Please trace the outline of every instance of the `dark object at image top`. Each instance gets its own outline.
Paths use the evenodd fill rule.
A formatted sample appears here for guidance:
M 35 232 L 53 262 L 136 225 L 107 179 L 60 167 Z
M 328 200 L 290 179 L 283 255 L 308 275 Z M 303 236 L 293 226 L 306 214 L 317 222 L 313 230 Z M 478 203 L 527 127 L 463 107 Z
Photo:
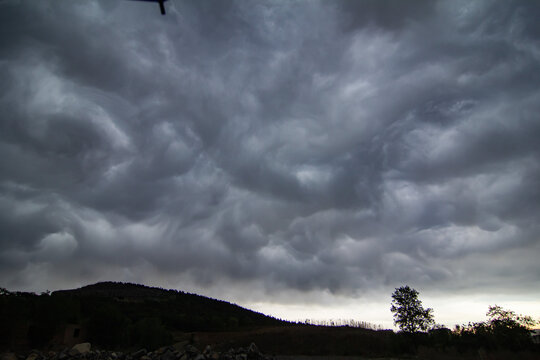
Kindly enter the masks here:
M 159 3 L 161 14 L 164 15 L 166 14 L 165 9 L 164 3 L 168 0 L 130 0 L 133 1 L 140 1 L 151 2 L 155 2 Z

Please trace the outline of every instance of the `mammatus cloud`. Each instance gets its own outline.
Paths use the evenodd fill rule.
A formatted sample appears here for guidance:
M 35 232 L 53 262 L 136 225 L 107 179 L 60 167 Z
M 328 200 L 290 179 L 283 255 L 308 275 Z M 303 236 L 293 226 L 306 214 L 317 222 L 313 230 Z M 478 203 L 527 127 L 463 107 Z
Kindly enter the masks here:
M 282 294 L 327 292 L 351 297 L 390 290 L 405 283 L 435 292 L 537 294 L 540 268 L 537 264 L 540 209 L 540 120 L 540 30 L 537 4 L 515 0 L 502 4 L 491 1 L 419 1 L 406 5 L 399 1 L 195 2 L 169 1 L 165 18 L 143 2 L 82 1 L 68 4 L 51 1 L 27 2 L 1 0 L 0 121 L 0 272 L 3 286 L 16 289 L 56 288 L 109 279 L 182 287 L 186 283 L 214 294 L 228 290 L 237 301 L 288 297 Z M 251 294 L 229 290 L 248 286 L 258 290 Z

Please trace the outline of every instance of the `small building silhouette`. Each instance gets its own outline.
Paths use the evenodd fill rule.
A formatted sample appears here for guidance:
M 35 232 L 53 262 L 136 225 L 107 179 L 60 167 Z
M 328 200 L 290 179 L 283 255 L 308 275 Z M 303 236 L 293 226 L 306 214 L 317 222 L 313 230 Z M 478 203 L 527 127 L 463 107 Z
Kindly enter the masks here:
M 87 333 L 85 327 L 80 324 L 75 324 L 71 323 L 62 325 L 57 331 L 52 342 L 56 345 L 66 346 L 70 347 L 76 344 L 86 341 Z

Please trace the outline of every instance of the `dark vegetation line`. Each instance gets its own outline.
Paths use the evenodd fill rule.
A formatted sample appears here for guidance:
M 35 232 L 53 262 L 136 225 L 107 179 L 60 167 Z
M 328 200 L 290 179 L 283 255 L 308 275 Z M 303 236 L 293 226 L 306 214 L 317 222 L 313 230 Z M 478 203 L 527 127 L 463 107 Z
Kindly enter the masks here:
M 391 330 L 385 328 L 381 325 L 375 324 L 369 322 L 352 319 L 327 319 L 323 320 L 317 319 L 305 319 L 307 320 L 295 322 L 298 324 L 311 325 L 315 326 L 338 327 L 348 327 L 365 329 L 376 330 Z

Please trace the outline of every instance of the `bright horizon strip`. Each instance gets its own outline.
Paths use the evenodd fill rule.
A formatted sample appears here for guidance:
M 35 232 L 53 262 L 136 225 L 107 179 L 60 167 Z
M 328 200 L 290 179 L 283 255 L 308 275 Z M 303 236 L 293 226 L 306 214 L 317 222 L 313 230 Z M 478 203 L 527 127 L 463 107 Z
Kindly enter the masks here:
M 348 305 L 334 306 L 299 304 L 281 304 L 260 302 L 244 305 L 248 308 L 281 319 L 296 322 L 303 322 L 308 319 L 317 321 L 348 320 L 363 321 L 375 326 L 380 326 L 384 329 L 399 330 L 394 324 L 390 307 L 390 302 L 384 304 L 373 302 L 362 303 L 361 305 Z M 537 301 L 530 301 L 510 300 L 493 303 L 486 299 L 469 300 L 465 297 L 457 297 L 449 300 L 437 299 L 427 299 L 423 303 L 424 307 L 433 307 L 435 322 L 450 329 L 454 329 L 456 325 L 465 325 L 471 322 L 478 322 L 487 320 L 486 313 L 490 305 L 498 305 L 507 310 L 512 310 L 517 314 L 531 316 L 534 320 L 539 321 L 540 317 L 539 305 Z M 540 328 L 540 323 L 536 323 L 535 328 Z

